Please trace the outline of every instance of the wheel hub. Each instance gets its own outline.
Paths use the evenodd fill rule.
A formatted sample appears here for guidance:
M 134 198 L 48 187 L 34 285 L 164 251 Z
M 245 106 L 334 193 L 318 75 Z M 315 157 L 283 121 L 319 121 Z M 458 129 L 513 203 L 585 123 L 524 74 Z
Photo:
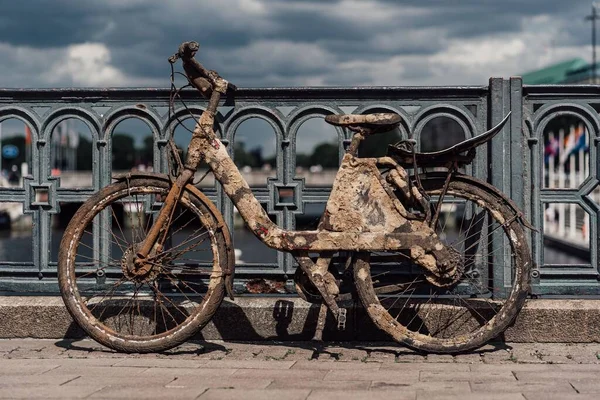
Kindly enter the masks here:
M 437 267 L 438 265 L 438 271 L 426 273 L 425 277 L 429 283 L 442 288 L 450 287 L 458 283 L 462 278 L 464 270 L 464 265 L 463 258 L 455 248 L 447 247 L 444 256 L 444 260 L 438 260 Z
M 136 255 L 140 247 L 140 244 L 135 244 L 126 249 L 121 260 L 122 271 L 125 277 L 131 281 L 139 283 L 147 283 L 155 280 L 160 272 L 160 267 L 154 263 L 148 262 L 140 264 Z

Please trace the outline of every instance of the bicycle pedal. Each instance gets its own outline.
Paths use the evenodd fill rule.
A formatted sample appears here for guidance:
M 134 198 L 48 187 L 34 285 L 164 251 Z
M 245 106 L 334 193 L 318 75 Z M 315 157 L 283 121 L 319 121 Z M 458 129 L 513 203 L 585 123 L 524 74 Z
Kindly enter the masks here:
M 346 326 L 347 313 L 347 309 L 345 308 L 339 308 L 337 320 L 338 324 L 337 325 L 338 330 L 345 330 Z

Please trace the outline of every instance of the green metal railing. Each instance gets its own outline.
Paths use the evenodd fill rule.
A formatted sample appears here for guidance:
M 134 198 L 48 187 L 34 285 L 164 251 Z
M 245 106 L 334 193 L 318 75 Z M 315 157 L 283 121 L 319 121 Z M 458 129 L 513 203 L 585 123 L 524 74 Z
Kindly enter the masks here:
M 530 237 L 535 267 L 532 276 L 534 293 L 567 295 L 600 294 L 597 263 L 599 206 L 587 195 L 598 186 L 599 159 L 597 155 L 600 100 L 596 86 L 523 86 L 521 80 L 493 78 L 488 86 L 466 87 L 286 88 L 241 89 L 220 107 L 217 122 L 223 143 L 232 151 L 236 140 L 236 129 L 248 118 L 260 118 L 271 126 L 276 136 L 276 176 L 268 179 L 263 187 L 253 188 L 255 195 L 278 224 L 287 229 L 294 229 L 296 215 L 303 213 L 307 205 L 326 203 L 330 188 L 306 186 L 296 173 L 296 154 L 297 132 L 303 123 L 312 118 L 334 113 L 365 113 L 385 110 L 397 113 L 403 118 L 399 134 L 404 138 L 415 138 L 419 144 L 424 127 L 435 118 L 442 117 L 452 120 L 462 128 L 465 139 L 481 133 L 498 123 L 508 112 L 512 112 L 509 122 L 491 144 L 478 150 L 476 159 L 467 172 L 492 183 L 513 199 L 537 229 Z M 60 238 L 52 234 L 52 216 L 86 199 L 95 191 L 111 182 L 112 133 L 116 125 L 128 118 L 137 118 L 145 122 L 152 130 L 154 155 L 153 166 L 156 171 L 167 172 L 167 139 L 178 118 L 188 117 L 188 110 L 180 106 L 169 119 L 168 89 L 72 89 L 24 90 L 2 89 L 0 93 L 0 121 L 15 117 L 30 127 L 31 135 L 31 165 L 22 187 L 0 187 L 0 202 L 20 203 L 24 214 L 32 215 L 31 240 L 32 256 L 26 261 L 0 261 L 0 292 L 13 294 L 57 293 L 55 248 Z M 543 187 L 545 130 L 549 121 L 566 114 L 581 119 L 591 136 L 589 177 L 579 189 L 567 191 Z M 544 202 L 578 203 L 590 216 L 590 263 L 570 265 L 544 264 Z M 60 122 L 74 117 L 87 125 L 92 136 L 92 186 L 85 188 L 62 188 L 59 178 L 52 176 L 52 133 Z M 236 276 L 242 281 L 255 278 L 276 279 L 290 283 L 295 267 L 292 256 L 277 252 L 276 262 L 238 265 Z M 218 186 L 203 189 L 222 211 L 229 225 L 234 225 L 233 205 Z M 205 104 L 193 91 L 184 91 L 182 95 L 191 111 L 199 116 Z M 349 142 L 352 132 L 336 128 L 340 156 Z M 500 287 L 510 280 L 510 272 L 497 267 L 494 271 L 495 286 Z M 293 199 L 281 202 L 277 193 L 286 188 L 293 189 Z

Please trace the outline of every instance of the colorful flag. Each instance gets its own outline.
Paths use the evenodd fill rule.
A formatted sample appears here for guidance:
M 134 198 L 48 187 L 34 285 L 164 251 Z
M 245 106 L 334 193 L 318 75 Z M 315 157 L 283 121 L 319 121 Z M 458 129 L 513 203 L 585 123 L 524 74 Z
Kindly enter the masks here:
M 550 156 L 551 157 L 555 157 L 558 155 L 559 151 L 559 143 L 557 139 L 553 137 L 551 137 L 547 143 L 544 150 L 544 157 L 545 163 L 549 163 Z
M 570 155 L 578 151 L 586 148 L 585 141 L 585 131 L 582 125 L 578 125 L 571 133 L 569 133 L 565 139 L 565 145 L 562 153 L 560 159 L 561 164 L 564 164 L 568 159 Z
M 26 145 L 30 145 L 32 141 L 31 136 L 31 132 L 30 128 L 26 123 L 25 126 L 25 143 Z

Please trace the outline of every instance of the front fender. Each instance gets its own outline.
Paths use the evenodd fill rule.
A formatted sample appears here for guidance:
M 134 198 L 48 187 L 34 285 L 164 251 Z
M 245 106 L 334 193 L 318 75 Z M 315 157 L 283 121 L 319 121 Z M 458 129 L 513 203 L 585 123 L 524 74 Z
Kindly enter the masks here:
M 233 290 L 233 280 L 235 272 L 235 257 L 231 237 L 228 226 L 225 222 L 221 213 L 211 200 L 197 188 L 191 184 L 187 184 L 185 188 L 195 195 L 210 211 L 214 215 L 217 220 L 217 229 L 222 230 L 225 241 L 226 260 L 222 268 L 225 279 L 225 283 L 227 294 L 232 300 L 234 299 Z M 130 172 L 113 174 L 112 179 L 118 182 L 136 178 L 149 179 L 155 179 L 171 183 L 170 175 L 152 172 L 131 171 Z

